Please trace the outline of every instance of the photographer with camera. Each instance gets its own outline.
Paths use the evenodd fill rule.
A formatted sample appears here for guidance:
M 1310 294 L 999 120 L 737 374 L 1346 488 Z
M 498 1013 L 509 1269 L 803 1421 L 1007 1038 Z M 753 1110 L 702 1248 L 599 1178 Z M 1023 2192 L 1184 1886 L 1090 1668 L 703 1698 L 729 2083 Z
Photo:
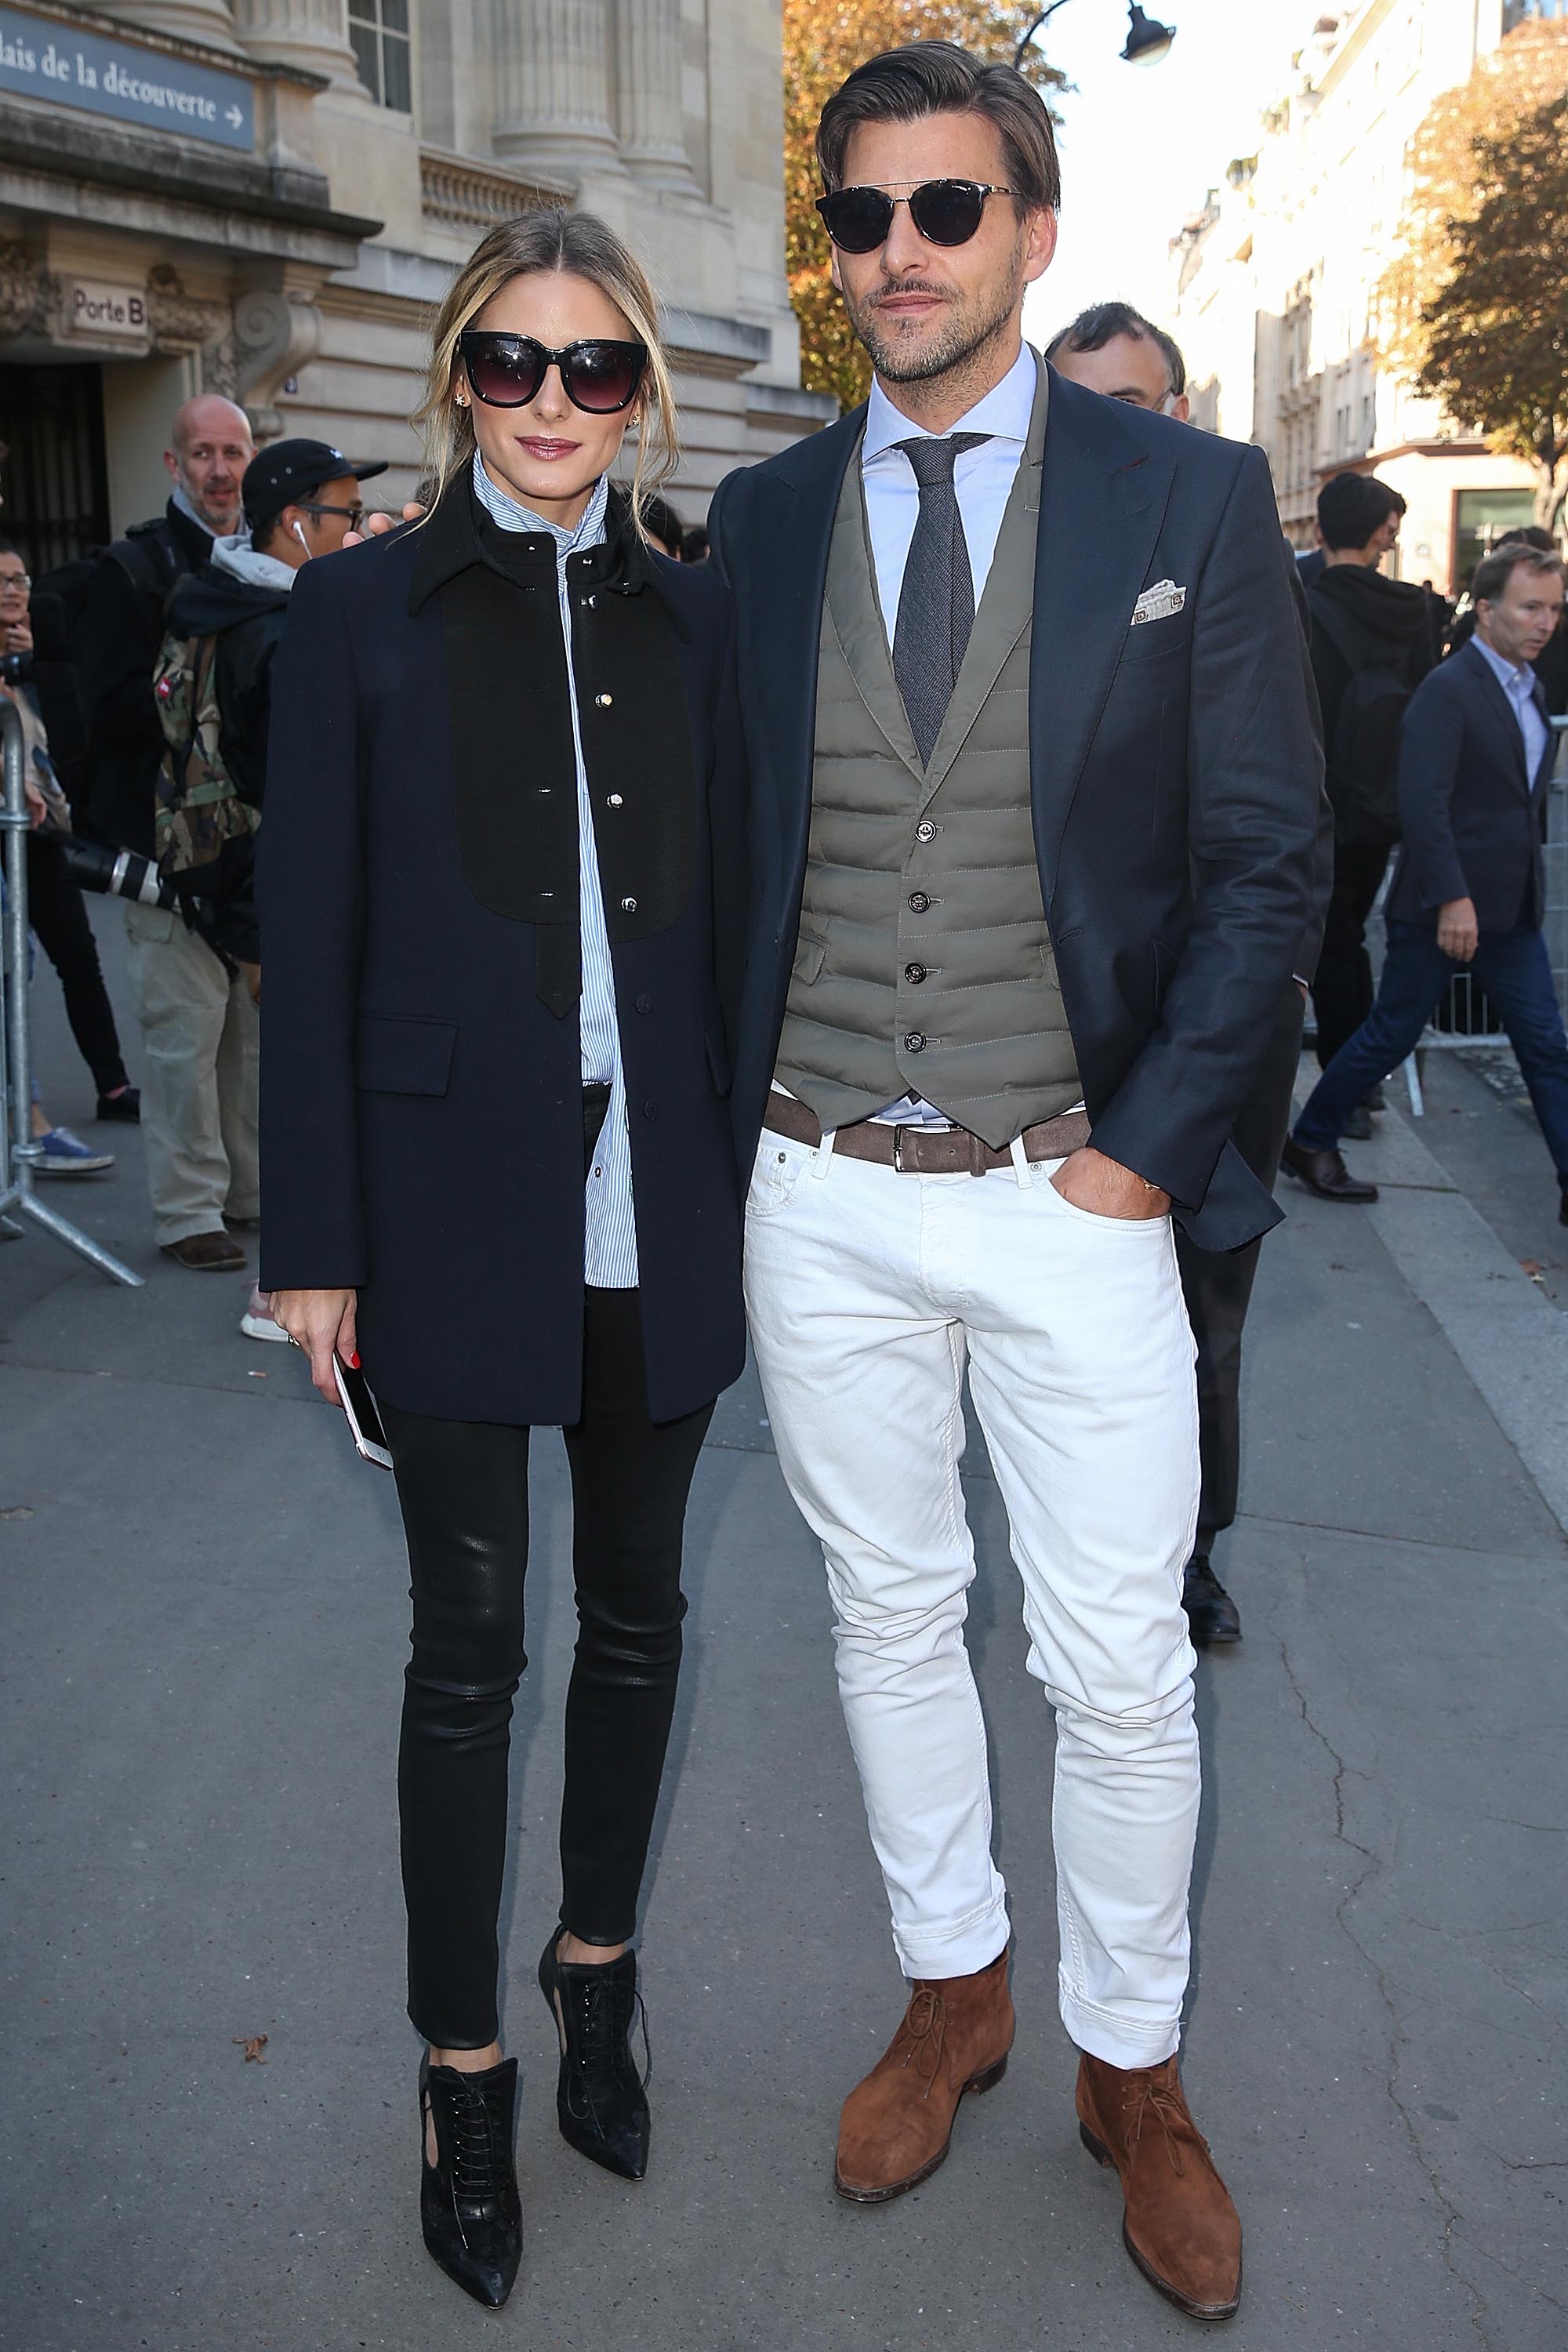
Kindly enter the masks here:
M 135 1121 L 140 1099 L 127 1078 L 113 1016 L 80 887 L 68 868 L 63 845 L 69 831 L 69 813 L 56 777 L 40 673 L 50 667 L 36 659 L 31 607 L 31 581 L 21 551 L 0 537 L 0 688 L 21 715 L 28 762 L 29 798 L 38 820 L 26 843 L 28 908 L 31 928 L 59 978 L 72 1033 L 95 1082 L 99 1118 Z M 105 1168 L 113 1162 L 63 1129 L 52 1130 L 42 1172 L 56 1173 Z
M 184 1090 L 173 1100 L 180 1181 L 205 1185 L 207 1229 L 163 1245 L 187 1266 L 233 1265 L 241 1254 L 222 1227 L 222 1218 L 257 1215 L 256 1105 L 260 952 L 253 898 L 254 845 L 265 785 L 272 668 L 296 573 L 312 557 L 334 551 L 361 515 L 357 481 L 384 469 L 379 462 L 357 466 L 327 443 L 299 438 L 272 445 L 251 461 L 242 480 L 246 529 L 215 540 L 210 560 L 178 583 L 169 600 L 153 693 L 166 748 L 155 794 L 154 840 L 161 878 L 174 888 L 187 924 L 181 1013 L 199 1048 L 186 1062 Z M 264 1294 L 255 1290 L 240 1328 L 251 1338 L 281 1339 Z M 149 1163 L 163 1129 L 149 1109 Z M 160 919 L 137 912 L 139 925 Z

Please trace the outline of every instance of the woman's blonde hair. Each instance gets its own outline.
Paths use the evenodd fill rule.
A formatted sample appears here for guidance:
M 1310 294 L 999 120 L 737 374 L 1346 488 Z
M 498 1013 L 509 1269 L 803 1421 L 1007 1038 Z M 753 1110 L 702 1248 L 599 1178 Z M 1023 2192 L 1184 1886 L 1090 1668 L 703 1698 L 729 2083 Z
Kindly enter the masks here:
M 458 337 L 509 283 L 521 276 L 564 271 L 595 285 L 621 311 L 636 338 L 645 343 L 649 356 L 633 415 L 637 429 L 631 493 L 636 527 L 644 536 L 643 505 L 676 470 L 679 458 L 672 384 L 658 323 L 657 297 L 642 267 L 618 236 L 597 216 L 553 206 L 537 208 L 492 228 L 457 274 L 436 317 L 425 395 L 412 420 L 424 430 L 431 506 L 470 465 L 477 446 L 471 412 L 453 398 L 460 370 Z

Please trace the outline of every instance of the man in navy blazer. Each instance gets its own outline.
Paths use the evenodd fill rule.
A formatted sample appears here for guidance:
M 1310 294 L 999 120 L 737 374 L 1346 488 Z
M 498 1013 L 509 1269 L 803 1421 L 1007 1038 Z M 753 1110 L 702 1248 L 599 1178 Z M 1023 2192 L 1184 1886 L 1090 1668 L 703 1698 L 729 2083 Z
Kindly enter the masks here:
M 1284 1166 L 1321 1197 L 1364 1202 L 1377 1199 L 1376 1186 L 1351 1177 L 1337 1147 L 1350 1109 L 1413 1051 L 1435 1004 L 1455 970 L 1472 967 L 1503 1021 L 1558 1173 L 1561 1221 L 1568 1224 L 1568 1046 L 1542 928 L 1545 903 L 1543 842 L 1554 742 L 1543 689 L 1530 666 L 1549 639 L 1563 610 L 1564 569 L 1561 557 L 1510 541 L 1481 561 L 1473 578 L 1474 637 L 1420 684 L 1405 714 L 1398 784 L 1403 845 L 1385 908 L 1387 950 L 1376 1002 L 1367 1020 L 1337 1054 L 1300 1113 L 1284 1155 Z
M 1199 1791 L 1191 1644 L 1180 1601 L 1199 1494 L 1195 1381 L 1171 1219 L 1207 1248 L 1238 1248 L 1278 1221 L 1271 1198 L 1229 1140 L 1294 969 L 1311 969 L 1321 765 L 1303 639 L 1264 457 L 1101 396 L 1059 376 L 1021 341 L 1022 296 L 1051 259 L 1060 184 L 1047 110 L 1021 75 L 929 41 L 868 61 L 826 104 L 817 141 L 836 283 L 876 369 L 870 401 L 826 432 L 722 484 L 710 516 L 714 560 L 732 586 L 752 787 L 753 887 L 733 1108 L 752 1171 L 746 1250 L 747 1307 L 782 1472 L 825 1549 L 841 1692 L 909 2000 L 891 2045 L 843 2105 L 835 2183 L 847 2199 L 879 2204 L 924 2180 L 945 2158 L 961 2097 L 999 2080 L 1013 2035 L 1005 1889 L 993 1860 L 985 1734 L 962 1630 L 974 1561 L 959 1476 L 964 1363 L 1010 1518 L 1034 1673 L 1054 1707 L 1061 2015 L 1080 2053 L 1077 2116 L 1089 2150 L 1121 2174 L 1131 2257 L 1160 2291 L 1199 2317 L 1226 2317 L 1240 2294 L 1240 2222 L 1186 2106 L 1176 2056 L 1189 1955 L 1186 1902 Z

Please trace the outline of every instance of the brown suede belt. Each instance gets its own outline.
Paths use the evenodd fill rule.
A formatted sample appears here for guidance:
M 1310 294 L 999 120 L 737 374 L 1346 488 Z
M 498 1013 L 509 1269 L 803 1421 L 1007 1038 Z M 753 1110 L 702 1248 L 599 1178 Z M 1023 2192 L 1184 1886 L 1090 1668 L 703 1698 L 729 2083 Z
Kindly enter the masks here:
M 835 1131 L 834 1151 L 910 1173 L 984 1175 L 1013 1165 L 1009 1149 L 994 1149 L 963 1129 L 934 1129 L 913 1125 L 865 1120 Z M 1070 1111 L 1024 1130 L 1022 1140 L 1026 1159 L 1035 1161 L 1064 1158 L 1089 1143 L 1091 1127 L 1086 1112 Z M 770 1093 L 764 1116 L 764 1128 L 795 1141 L 815 1146 L 823 1139 L 819 1119 L 805 1103 L 774 1090 Z

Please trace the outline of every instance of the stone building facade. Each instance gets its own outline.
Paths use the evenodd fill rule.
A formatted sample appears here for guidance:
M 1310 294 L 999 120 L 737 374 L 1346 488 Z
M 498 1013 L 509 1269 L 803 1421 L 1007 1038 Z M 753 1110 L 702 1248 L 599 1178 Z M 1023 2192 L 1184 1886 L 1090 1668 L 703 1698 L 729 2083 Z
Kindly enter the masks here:
M 100 0 L 91 10 L 49 0 L 0 4 L 0 436 L 8 445 L 5 522 L 39 566 L 68 556 L 161 505 L 168 416 L 192 390 L 218 389 L 247 405 L 258 438 L 309 433 L 394 465 L 376 488 L 390 506 L 415 489 L 419 450 L 406 419 L 418 396 L 430 315 L 458 264 L 491 224 L 539 201 L 565 200 L 607 216 L 641 252 L 666 302 L 687 453 L 675 497 L 690 520 L 731 467 L 772 452 L 827 420 L 833 404 L 799 388 L 798 339 L 783 272 L 781 0 Z
M 1510 37 L 1530 37 L 1531 21 L 1563 16 L 1568 0 L 1352 0 L 1316 15 L 1302 0 L 1303 45 L 1290 59 L 1278 100 L 1264 111 L 1257 154 L 1239 159 L 1172 240 L 1173 279 L 1170 322 L 1187 357 L 1195 423 L 1266 448 L 1287 532 L 1300 548 L 1312 545 L 1316 495 L 1324 478 L 1346 467 L 1375 471 L 1407 499 L 1407 516 L 1391 569 L 1457 594 L 1483 552 L 1507 528 L 1532 518 L 1533 474 L 1458 427 L 1386 364 L 1377 347 L 1377 286 L 1394 247 L 1406 186 L 1408 143 L 1436 97 L 1466 81 L 1477 61 Z

